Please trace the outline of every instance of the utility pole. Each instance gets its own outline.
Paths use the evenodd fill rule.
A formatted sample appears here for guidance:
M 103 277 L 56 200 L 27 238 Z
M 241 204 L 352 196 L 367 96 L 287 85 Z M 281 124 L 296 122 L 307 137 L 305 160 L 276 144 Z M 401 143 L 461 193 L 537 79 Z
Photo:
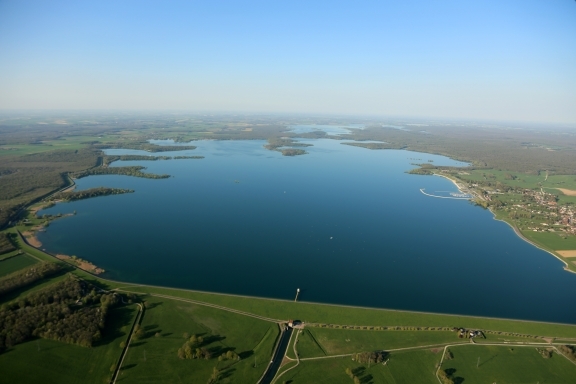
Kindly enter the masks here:
M 479 365 L 480 357 L 478 357 L 477 364 L 477 368 L 479 368 Z

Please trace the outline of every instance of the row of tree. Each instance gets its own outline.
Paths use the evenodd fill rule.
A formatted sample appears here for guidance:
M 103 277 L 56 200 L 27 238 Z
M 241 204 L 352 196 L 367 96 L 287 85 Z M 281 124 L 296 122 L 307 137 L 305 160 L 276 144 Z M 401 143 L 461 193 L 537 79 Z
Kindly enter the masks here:
M 7 233 L 1 232 L 0 235 L 0 254 L 6 253 L 12 251 L 17 248 L 15 248 L 15 247 L 10 240 L 9 236 Z
M 18 271 L 6 276 L 0 280 L 0 297 L 19 288 L 27 286 L 46 277 L 60 272 L 62 269 L 61 265 L 55 263 L 41 262 L 42 263 L 35 264 L 29 267 Z
M 385 361 L 388 357 L 389 353 L 382 351 L 378 352 L 367 352 L 357 353 L 352 356 L 352 360 L 362 364 L 368 364 L 381 363 Z
M 163 146 L 152 144 L 146 141 L 142 141 L 138 142 L 133 141 L 129 142 L 125 141 L 119 141 L 121 142 L 116 142 L 100 144 L 100 143 L 91 145 L 93 148 L 102 149 L 111 149 L 109 148 L 125 149 L 144 150 L 150 152 L 166 152 L 188 150 L 192 150 L 197 148 L 194 146 L 180 146 L 182 145 L 174 146 Z

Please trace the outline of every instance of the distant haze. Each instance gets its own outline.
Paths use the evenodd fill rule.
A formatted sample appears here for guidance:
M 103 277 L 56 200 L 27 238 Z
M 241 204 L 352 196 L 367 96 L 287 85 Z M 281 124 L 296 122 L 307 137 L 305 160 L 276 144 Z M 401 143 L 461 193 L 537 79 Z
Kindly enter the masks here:
M 392 115 L 576 123 L 576 2 L 572 0 L 400 1 L 335 2 L 331 1 L 195 1 L 191 2 L 93 1 L 55 1 L 0 1 L 0 109 L 163 109 L 259 112 Z

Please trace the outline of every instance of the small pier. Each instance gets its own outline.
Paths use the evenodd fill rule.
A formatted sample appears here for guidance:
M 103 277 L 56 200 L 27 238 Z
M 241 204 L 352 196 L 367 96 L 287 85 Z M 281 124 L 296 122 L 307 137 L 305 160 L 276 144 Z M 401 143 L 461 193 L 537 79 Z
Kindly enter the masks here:
M 296 302 L 298 298 L 300 291 L 299 287 L 298 289 L 297 287 L 296 294 L 294 301 Z

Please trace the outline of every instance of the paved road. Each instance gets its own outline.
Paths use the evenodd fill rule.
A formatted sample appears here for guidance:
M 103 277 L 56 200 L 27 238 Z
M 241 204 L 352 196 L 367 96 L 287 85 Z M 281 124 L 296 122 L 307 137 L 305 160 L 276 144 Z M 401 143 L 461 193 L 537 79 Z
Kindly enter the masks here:
M 281 334 L 278 346 L 270 363 L 265 373 L 262 378 L 259 382 L 259 384 L 270 384 L 276 375 L 279 369 L 287 350 L 292 332 L 293 332 L 293 328 L 287 328 Z

